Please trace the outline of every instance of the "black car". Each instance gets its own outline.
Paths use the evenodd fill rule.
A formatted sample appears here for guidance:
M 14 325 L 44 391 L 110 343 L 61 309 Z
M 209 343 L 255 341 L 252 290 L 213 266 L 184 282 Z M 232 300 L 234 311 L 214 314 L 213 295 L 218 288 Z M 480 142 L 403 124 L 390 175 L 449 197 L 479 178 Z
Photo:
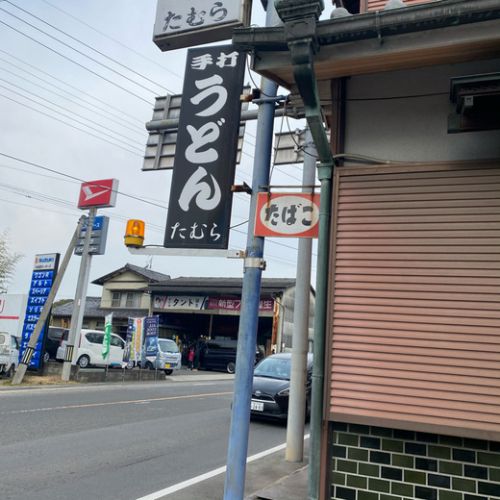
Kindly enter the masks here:
M 291 367 L 291 353 L 279 353 L 268 357 L 264 359 L 255 367 L 254 372 L 251 405 L 251 415 L 254 417 L 265 417 L 279 419 L 283 420 L 287 419 L 288 413 Z M 306 418 L 309 414 L 310 408 L 312 364 L 312 354 L 308 354 L 307 361 L 306 407 Z
M 47 336 L 45 341 L 44 362 L 48 362 L 50 358 L 51 359 L 56 359 L 57 350 L 62 340 L 67 340 L 69 330 L 65 328 L 59 327 L 49 327 L 48 329 Z
M 237 340 L 219 339 L 206 341 L 200 348 L 200 368 L 207 370 L 217 370 L 226 371 L 232 374 L 235 372 L 237 348 Z M 262 353 L 256 346 L 256 362 L 262 358 Z

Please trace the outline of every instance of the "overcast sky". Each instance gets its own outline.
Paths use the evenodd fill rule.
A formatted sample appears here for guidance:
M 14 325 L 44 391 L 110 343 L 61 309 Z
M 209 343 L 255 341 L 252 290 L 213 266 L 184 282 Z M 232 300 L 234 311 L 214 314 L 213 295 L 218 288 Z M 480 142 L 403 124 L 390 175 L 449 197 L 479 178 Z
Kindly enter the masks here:
M 147 137 L 144 124 L 151 119 L 155 96 L 182 92 L 186 50 L 162 52 L 151 42 L 157 0 L 0 0 L 0 153 L 83 180 L 118 178 L 120 184 L 116 207 L 99 211 L 111 217 L 106 254 L 92 258 L 91 281 L 129 263 L 146 266 L 151 258 L 131 255 L 123 244 L 125 221 L 131 217 L 146 220 L 146 244 L 162 244 L 172 172 L 141 172 L 142 158 Z M 27 293 L 35 254 L 58 252 L 64 254 L 81 212 L 76 207 L 80 185 L 79 181 L 0 155 L 0 232 L 8 230 L 12 251 L 23 254 L 8 293 Z M 151 269 L 173 276 L 242 276 L 242 262 L 220 258 L 164 257 L 154 256 Z M 274 239 L 266 240 L 265 256 L 268 266 L 263 277 L 294 277 L 297 239 Z M 237 169 L 237 182 L 251 183 L 255 137 L 255 123 L 247 126 L 242 163 Z M 73 256 L 59 293 L 59 298 L 70 298 L 74 296 L 80 258 Z M 300 164 L 274 169 L 272 184 L 299 184 L 302 175 Z M 232 226 L 248 219 L 249 204 L 247 195 L 237 194 L 233 203 Z M 245 249 L 246 224 L 231 231 L 230 248 Z M 252 22 L 263 26 L 265 18 L 261 3 L 254 0 Z M 91 284 L 87 295 L 100 295 L 101 288 Z M 147 203 L 128 198 L 128 194 L 144 199 Z M 301 123 L 291 121 L 290 126 L 295 129 Z M 274 129 L 282 127 L 280 118 Z M 284 121 L 283 130 L 290 124 Z

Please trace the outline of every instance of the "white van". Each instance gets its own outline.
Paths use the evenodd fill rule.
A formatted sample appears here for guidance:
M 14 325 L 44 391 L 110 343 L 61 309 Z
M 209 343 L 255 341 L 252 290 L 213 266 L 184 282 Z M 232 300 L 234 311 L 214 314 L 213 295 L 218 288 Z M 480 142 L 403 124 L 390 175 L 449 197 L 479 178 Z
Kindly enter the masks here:
M 0 375 L 4 375 L 7 377 L 11 377 L 14 373 L 18 365 L 19 355 L 19 345 L 18 340 L 15 336 L 5 332 L 0 332 Z
M 125 344 L 123 340 L 116 334 L 111 334 L 110 349 L 109 354 L 105 361 L 102 356 L 102 350 L 105 331 L 89 330 L 81 330 L 80 340 L 76 360 L 76 364 L 81 368 L 86 368 L 91 365 L 96 366 L 116 366 L 121 367 L 122 363 Z M 57 351 L 56 359 L 60 360 L 64 360 L 67 342 L 67 339 L 63 339 Z
M 158 338 L 158 350 L 156 356 L 150 356 L 146 354 L 144 348 L 142 354 L 142 361 L 141 365 L 146 368 L 153 369 L 164 370 L 166 375 L 171 375 L 173 371 L 181 368 L 181 354 L 177 345 L 173 340 L 170 339 Z

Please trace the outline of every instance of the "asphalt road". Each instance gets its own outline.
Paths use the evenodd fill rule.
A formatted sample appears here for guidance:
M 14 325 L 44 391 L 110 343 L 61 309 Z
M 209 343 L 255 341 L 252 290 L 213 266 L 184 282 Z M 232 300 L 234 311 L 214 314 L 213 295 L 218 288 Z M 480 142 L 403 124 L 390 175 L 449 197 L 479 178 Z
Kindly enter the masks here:
M 98 500 L 135 499 L 215 469 L 225 464 L 233 381 L 191 382 L 168 382 L 26 389 L 0 391 L 0 496 L 2 500 L 35 498 L 39 500 L 64 500 L 81 498 Z M 282 443 L 286 440 L 284 426 L 268 423 L 251 423 L 248 455 L 252 455 Z

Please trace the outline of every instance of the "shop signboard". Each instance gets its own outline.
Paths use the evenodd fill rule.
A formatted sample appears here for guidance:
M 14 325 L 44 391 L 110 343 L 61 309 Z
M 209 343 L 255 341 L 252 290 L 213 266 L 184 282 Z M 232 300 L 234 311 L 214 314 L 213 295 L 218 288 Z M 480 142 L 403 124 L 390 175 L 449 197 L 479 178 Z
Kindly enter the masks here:
M 31 336 L 35 329 L 37 323 L 49 294 L 56 276 L 59 262 L 59 253 L 36 255 L 31 280 L 30 288 L 28 294 L 28 299 L 21 337 L 19 360 L 21 360 L 26 349 Z M 45 332 L 48 324 L 48 320 L 42 329 L 28 368 L 37 370 L 42 367 L 45 342 Z
M 160 295 L 156 295 L 153 300 L 153 308 L 156 310 L 199 310 L 203 309 L 206 298 L 205 296 L 200 296 Z
M 318 236 L 320 199 L 320 195 L 316 193 L 259 193 L 258 195 L 254 235 L 256 236 L 271 237 L 292 237 L 315 238 Z
M 188 53 L 178 130 L 177 151 L 174 164 L 164 244 L 166 248 L 187 249 L 227 249 L 228 245 L 232 197 L 231 186 L 234 180 L 237 147 L 241 108 L 240 100 L 245 66 L 245 54 L 235 51 L 233 45 L 189 49 Z
M 116 200 L 118 189 L 118 179 L 101 179 L 103 180 L 90 181 L 82 183 L 78 203 L 78 208 L 82 209 L 114 207 L 116 204 Z
M 206 309 L 209 310 L 230 311 L 234 311 L 239 312 L 241 308 L 241 298 L 215 297 L 209 297 L 207 302 Z M 274 307 L 274 300 L 270 298 L 268 299 L 261 299 L 259 302 L 259 312 L 272 312 Z
M 179 0 L 158 0 L 154 29 L 153 40 L 162 51 L 204 44 L 231 38 L 233 28 L 249 24 L 251 11 L 251 0 L 188 0 L 180 2 Z
M 104 255 L 106 247 L 108 229 L 109 225 L 109 216 L 97 216 L 94 218 L 89 249 L 89 253 L 93 255 Z M 83 252 L 84 242 L 87 229 L 88 217 L 85 217 L 84 223 L 81 229 L 80 234 L 75 247 L 74 254 L 81 256 Z

